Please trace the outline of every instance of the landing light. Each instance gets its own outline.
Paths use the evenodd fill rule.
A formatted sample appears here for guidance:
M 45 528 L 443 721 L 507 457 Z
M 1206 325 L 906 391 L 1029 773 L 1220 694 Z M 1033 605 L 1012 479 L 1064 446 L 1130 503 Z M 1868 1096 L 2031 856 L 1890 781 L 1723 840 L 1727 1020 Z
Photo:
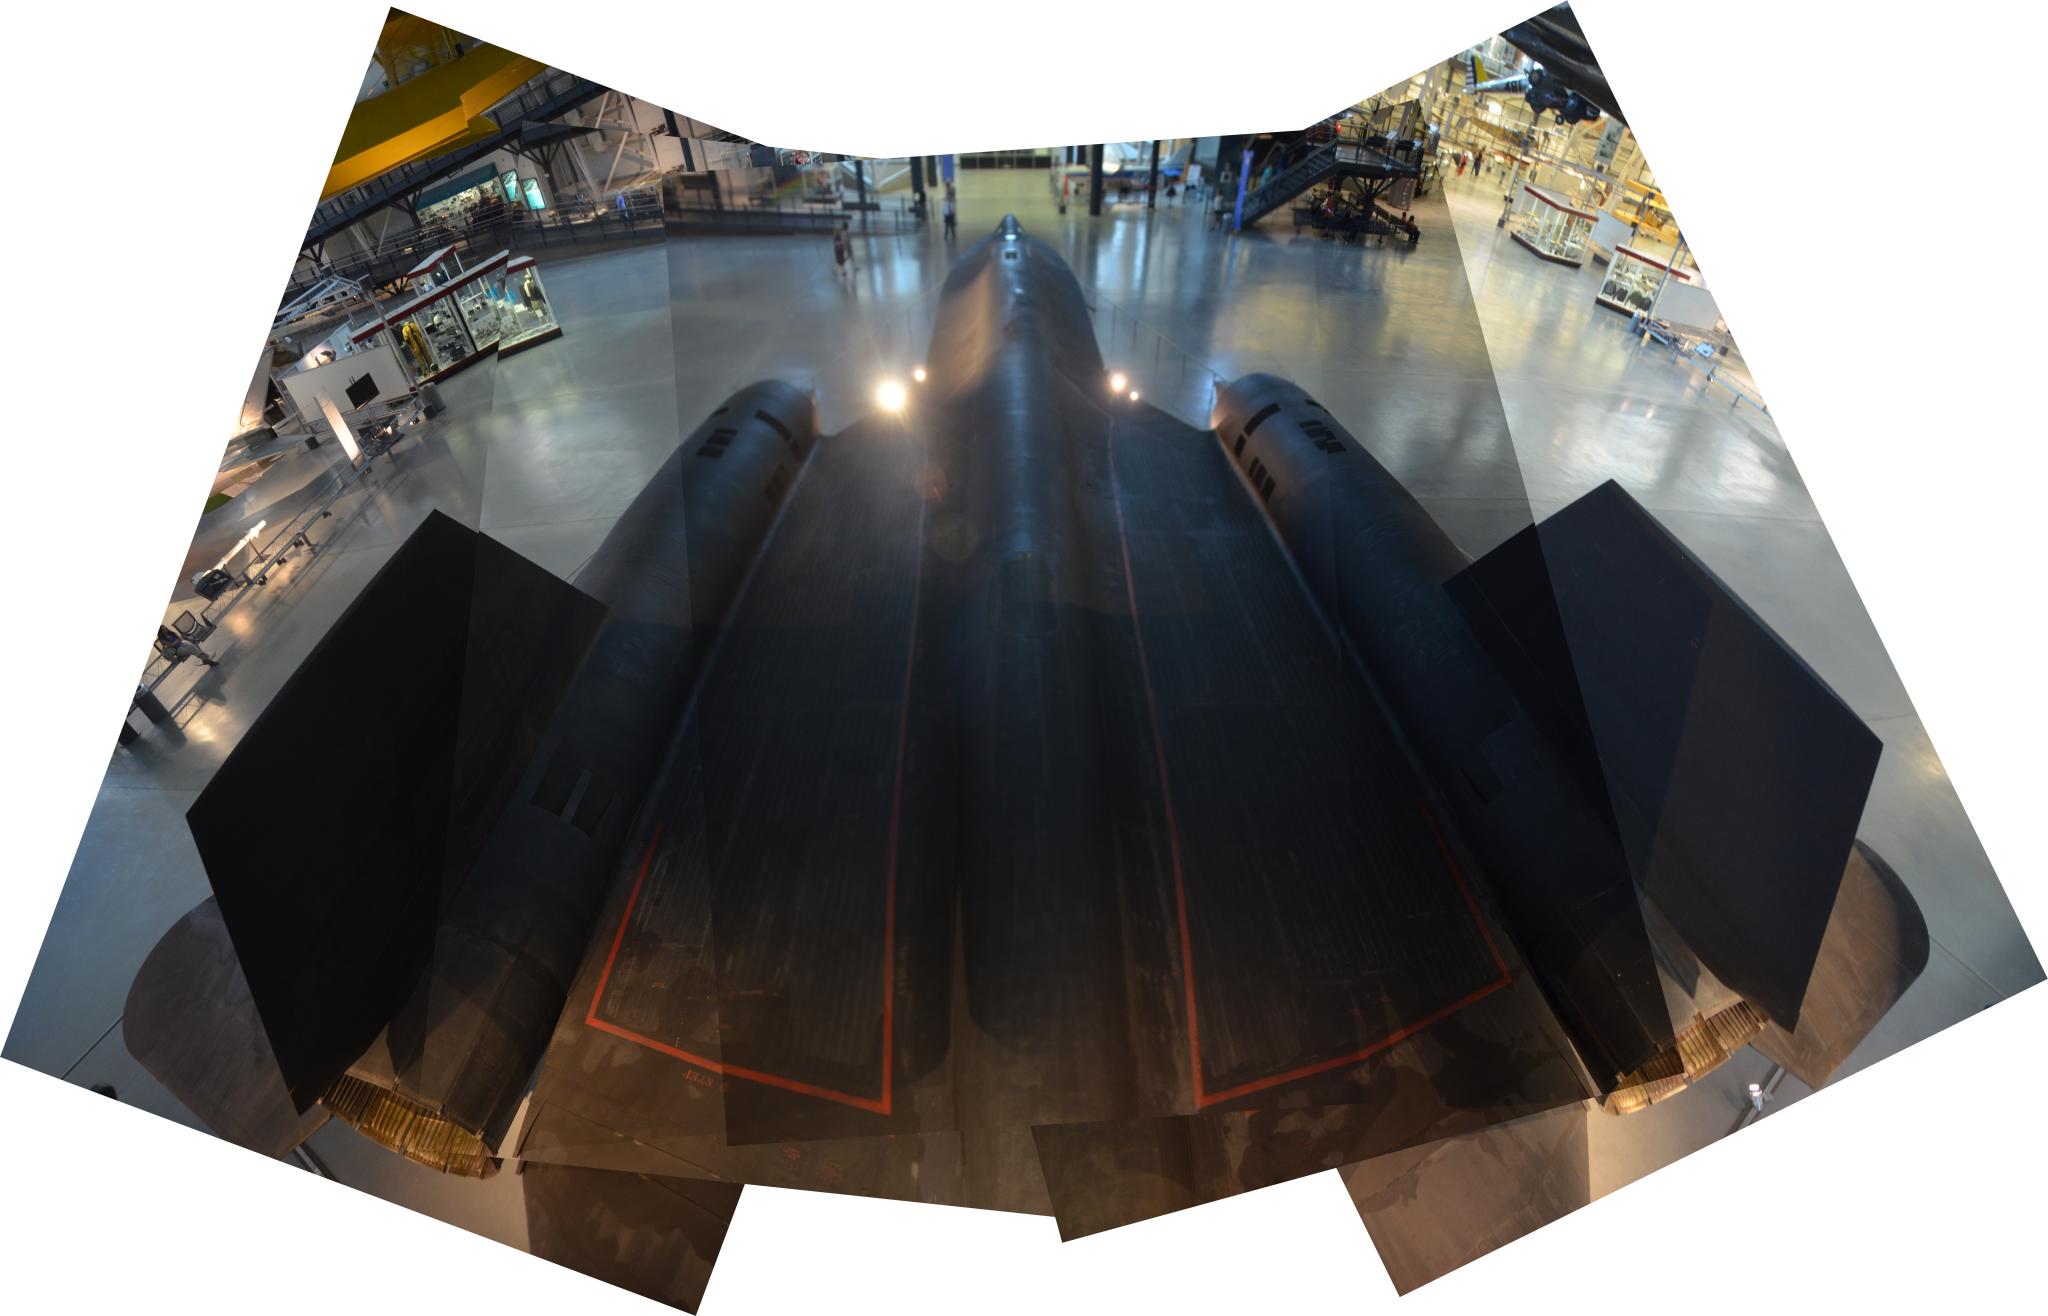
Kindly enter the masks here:
M 1113 372 L 1110 378 L 1110 387 L 1113 392 L 1121 392 L 1126 391 L 1129 382 L 1126 375 L 1121 372 Z
M 907 402 L 907 390 L 900 382 L 893 380 L 885 380 L 877 388 L 875 397 L 878 406 L 887 411 L 897 413 L 902 411 Z

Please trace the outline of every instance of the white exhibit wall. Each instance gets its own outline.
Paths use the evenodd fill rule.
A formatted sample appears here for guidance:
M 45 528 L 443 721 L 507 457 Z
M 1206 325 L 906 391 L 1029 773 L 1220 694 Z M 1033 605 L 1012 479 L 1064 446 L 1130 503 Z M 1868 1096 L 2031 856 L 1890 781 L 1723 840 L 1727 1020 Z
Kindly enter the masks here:
M 322 414 L 323 400 L 343 413 L 411 393 L 415 387 L 393 348 L 384 344 L 374 344 L 318 367 L 285 376 L 283 385 L 301 414 L 310 417 Z M 376 392 L 359 403 L 351 402 L 348 391 L 367 375 L 376 386 Z

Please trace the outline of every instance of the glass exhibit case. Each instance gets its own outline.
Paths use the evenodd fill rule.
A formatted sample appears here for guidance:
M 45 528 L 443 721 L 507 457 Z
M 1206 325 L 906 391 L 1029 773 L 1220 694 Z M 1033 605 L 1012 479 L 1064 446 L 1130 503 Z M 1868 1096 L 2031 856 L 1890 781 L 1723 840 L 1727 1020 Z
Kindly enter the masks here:
M 1515 199 L 1510 220 L 1510 234 L 1517 242 L 1544 259 L 1574 267 L 1583 266 L 1588 250 L 1588 238 L 1596 216 L 1571 204 L 1554 192 L 1524 184 Z
M 1617 246 L 1609 262 L 1605 277 L 1596 296 L 1598 304 L 1623 313 L 1647 313 L 1667 272 L 1672 281 L 1690 283 L 1692 278 L 1685 270 L 1667 267 L 1667 263 L 1642 254 L 1627 246 Z
M 508 260 L 495 274 L 496 299 L 501 328 L 496 347 L 501 354 L 559 337 L 561 330 L 543 285 L 537 264 L 532 257 L 523 255 Z
M 448 245 L 431 252 L 405 274 L 407 286 L 416 295 L 442 286 L 460 276 L 462 269 L 453 245 Z
M 391 345 L 423 382 L 438 380 L 494 351 L 501 333 L 501 315 L 495 290 L 511 257 L 504 251 L 491 258 L 385 310 L 376 322 L 355 327 L 346 338 L 351 352 L 379 343 Z
M 478 349 L 494 348 L 498 343 L 503 327 L 497 292 L 497 282 L 510 259 L 509 252 L 501 251 L 471 270 L 464 273 L 445 286 Z

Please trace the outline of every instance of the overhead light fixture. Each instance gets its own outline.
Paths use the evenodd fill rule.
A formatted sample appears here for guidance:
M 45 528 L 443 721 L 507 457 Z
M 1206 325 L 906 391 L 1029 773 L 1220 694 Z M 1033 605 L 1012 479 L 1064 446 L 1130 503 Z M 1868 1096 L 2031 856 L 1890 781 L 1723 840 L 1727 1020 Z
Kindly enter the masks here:
M 875 398 L 877 405 L 884 410 L 894 413 L 900 413 L 906 405 L 908 395 L 904 385 L 892 379 L 883 381 L 877 388 Z
M 927 377 L 927 373 L 924 367 L 920 365 L 914 368 L 912 375 L 915 381 L 921 383 L 926 381 Z
M 1126 375 L 1121 372 L 1113 372 L 1109 379 L 1110 387 L 1113 392 L 1122 392 L 1126 390 L 1129 382 Z
M 1140 397 L 1139 391 L 1135 390 L 1131 390 L 1128 395 L 1130 401 L 1135 402 L 1139 401 Z

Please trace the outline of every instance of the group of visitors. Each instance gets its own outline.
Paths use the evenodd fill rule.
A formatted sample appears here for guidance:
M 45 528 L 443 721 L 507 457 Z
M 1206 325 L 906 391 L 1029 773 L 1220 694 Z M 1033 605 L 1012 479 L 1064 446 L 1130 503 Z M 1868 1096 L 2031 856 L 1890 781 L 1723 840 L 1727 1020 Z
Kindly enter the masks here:
M 1305 211 L 1296 209 L 1296 230 L 1307 223 L 1326 236 L 1337 235 L 1350 242 L 1375 234 L 1382 238 L 1391 233 L 1402 234 L 1411 246 L 1419 241 L 1420 229 L 1407 211 L 1394 212 L 1383 208 L 1369 195 L 1347 193 L 1339 186 L 1324 186 L 1311 194 Z

